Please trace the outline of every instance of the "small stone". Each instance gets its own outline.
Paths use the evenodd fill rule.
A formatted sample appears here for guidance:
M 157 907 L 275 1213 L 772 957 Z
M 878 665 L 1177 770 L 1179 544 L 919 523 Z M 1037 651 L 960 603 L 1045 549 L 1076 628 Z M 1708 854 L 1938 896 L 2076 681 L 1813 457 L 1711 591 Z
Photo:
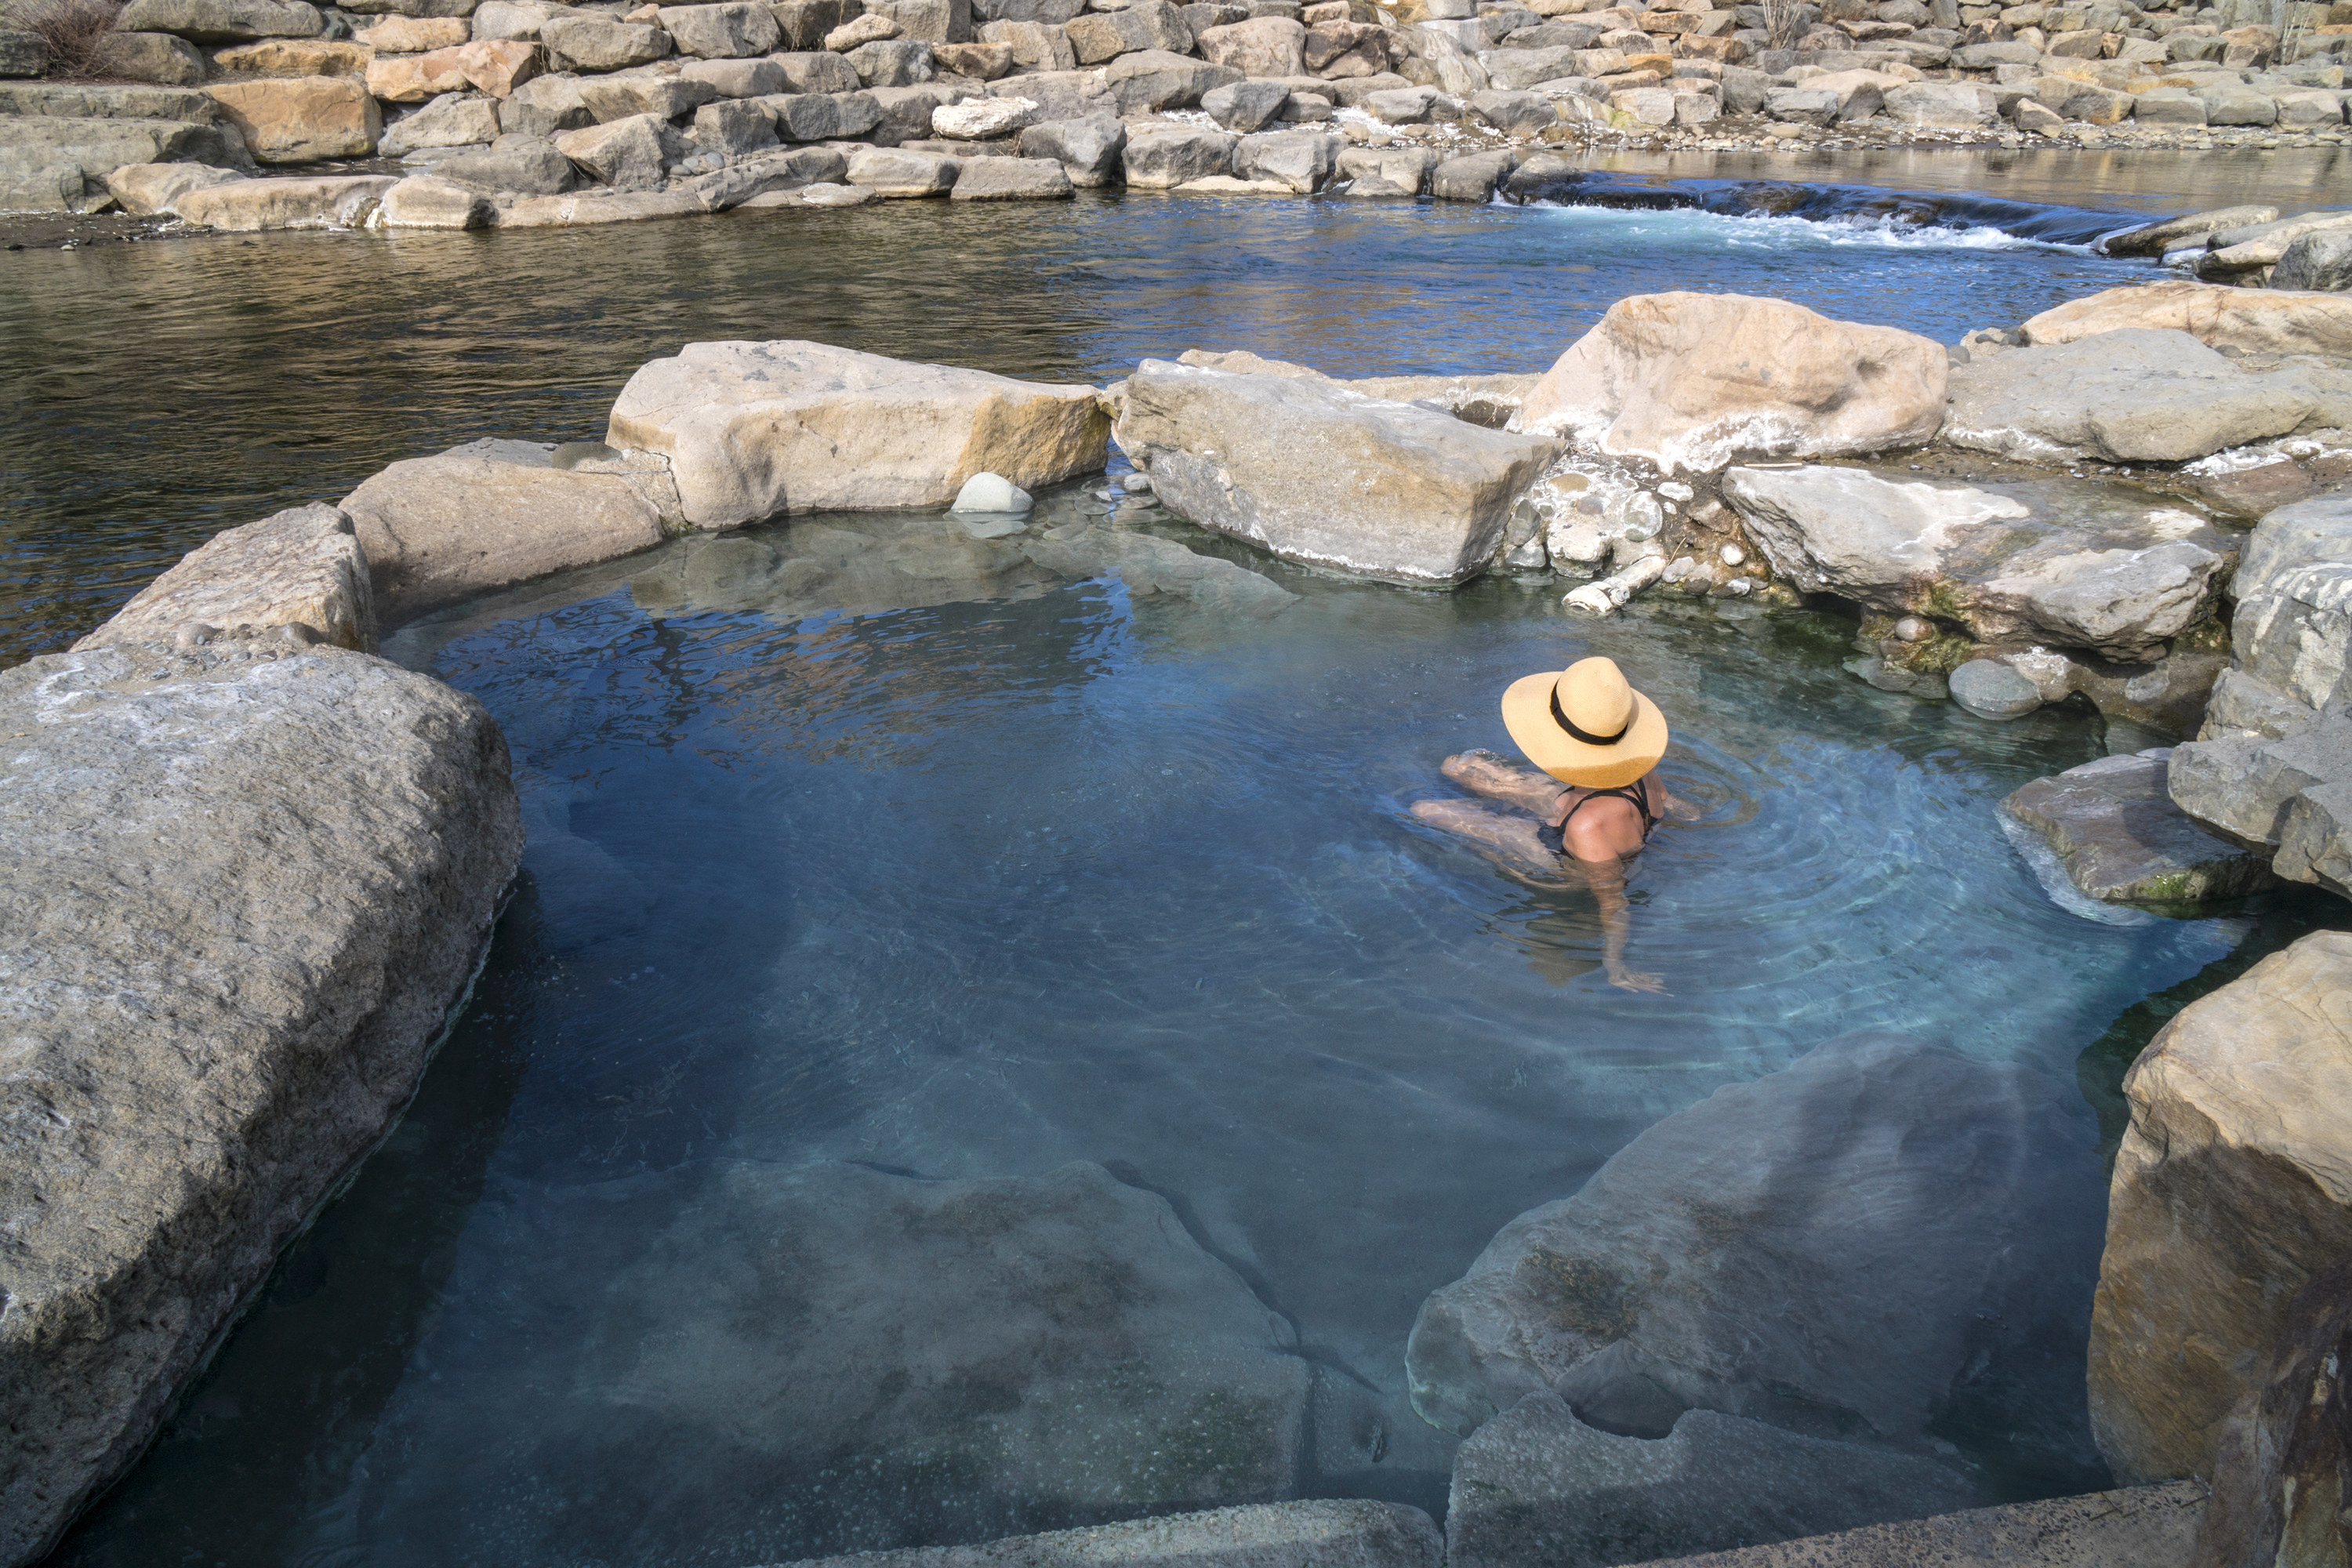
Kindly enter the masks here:
M 1727 543 L 1719 548 L 1718 555 L 1725 565 L 1737 567 L 1744 563 L 1746 557 L 1744 550 L 1738 544 Z
M 1932 638 L 1935 630 L 1930 623 L 1917 616 L 1904 616 L 1896 621 L 1893 628 L 1893 635 L 1900 640 L 1910 643 L 1925 642 Z
M 2042 705 L 2042 696 L 2037 685 L 2005 662 L 1992 659 L 1971 659 L 1953 671 L 1948 680 L 1951 700 L 1974 715 L 1989 720 L 2006 721 L 2033 711 Z
M 873 189 L 848 184 L 821 182 L 805 186 L 798 195 L 803 203 L 817 206 L 844 207 L 864 205 L 876 199 L 877 194 Z

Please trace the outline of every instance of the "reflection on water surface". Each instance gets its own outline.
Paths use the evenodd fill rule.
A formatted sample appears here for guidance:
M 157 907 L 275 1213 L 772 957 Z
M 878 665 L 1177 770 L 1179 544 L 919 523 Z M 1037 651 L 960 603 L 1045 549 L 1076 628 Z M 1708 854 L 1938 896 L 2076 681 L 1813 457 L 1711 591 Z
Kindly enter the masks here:
M 2114 1121 L 2116 1067 L 2186 994 L 2312 918 L 2294 900 L 2207 921 L 2105 924 L 2053 904 L 1999 833 L 1992 805 L 2021 782 L 2100 753 L 2100 721 L 2069 708 L 2000 726 L 1871 689 L 1842 672 L 1852 627 L 1827 616 L 1645 605 L 1606 623 L 1563 620 L 1543 591 L 1499 580 L 1433 595 L 1318 579 L 1167 522 L 1064 550 L 932 519 L 837 517 L 693 541 L 469 605 L 401 634 L 390 652 L 480 697 L 509 736 L 530 828 L 525 876 L 474 1002 L 399 1131 L 299 1243 L 153 1453 L 59 1552 L 71 1564 L 741 1564 L 1075 1521 L 1083 1507 L 909 1448 L 878 1421 L 839 1453 L 809 1454 L 792 1413 L 887 1397 L 889 1359 L 793 1369 L 674 1354 L 680 1334 L 778 1342 L 790 1314 L 726 1294 L 744 1243 L 724 1225 L 812 1170 L 961 1179 L 1045 1176 L 1079 1160 L 1167 1201 L 1186 1238 L 1232 1272 L 1312 1392 L 1293 1485 L 1440 1506 L 1453 1445 L 1406 1405 L 1402 1343 L 1416 1310 L 1517 1213 L 1563 1194 L 1654 1121 L 1853 1029 L 1896 1028 L 2082 1085 L 2084 1136 Z M 520 236 L 326 237 L 26 254 L 31 289 L 0 302 L 11 340 L 40 346 L 9 369 L 9 658 L 56 646 L 212 527 L 347 487 L 384 460 L 481 435 L 590 436 L 629 369 L 694 337 L 798 335 L 1026 374 L 1094 378 L 1192 344 L 1255 349 L 1352 372 L 1537 368 L 1626 291 L 1736 287 L 1952 337 L 2147 269 L 1964 228 L 1932 234 L 1694 213 L 1132 201 L 1040 212 L 906 206 Z M 1673 786 L 1707 809 L 1643 856 L 1633 959 L 1674 994 L 1635 997 L 1601 985 L 1590 898 L 1519 881 L 1409 818 L 1449 751 L 1507 744 L 1492 704 L 1508 679 L 1591 651 L 1613 656 L 1674 721 Z M 2098 1485 L 2065 1447 L 2084 1412 L 2064 1400 L 1997 1420 L 1956 1410 L 1940 1428 L 1987 1500 Z M 2199 204 L 2088 194 L 2044 162 L 2034 197 L 2116 212 Z M 2076 1180 L 2049 1201 L 2094 1230 L 2104 1194 Z M 1238 572 L 1184 575 L 1168 549 L 1220 556 Z

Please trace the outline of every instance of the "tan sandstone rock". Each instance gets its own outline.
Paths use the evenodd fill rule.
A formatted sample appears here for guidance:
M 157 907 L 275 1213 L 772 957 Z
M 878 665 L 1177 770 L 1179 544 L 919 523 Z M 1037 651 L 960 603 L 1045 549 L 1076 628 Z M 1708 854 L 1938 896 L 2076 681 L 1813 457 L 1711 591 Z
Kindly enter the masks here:
M 555 448 L 526 442 L 489 440 L 470 443 L 433 457 L 399 461 L 366 480 L 342 501 L 365 551 L 378 609 L 387 626 L 507 584 L 647 549 L 662 540 L 664 513 L 670 508 L 667 477 L 658 460 L 602 448 Z
M 2352 356 L 2352 294 L 2252 289 L 2184 280 L 2174 280 L 2111 289 L 2053 308 L 2027 321 L 2021 331 L 2029 344 L 2063 343 L 2121 328 L 2170 329 L 2187 332 L 2208 346 L 2253 352 Z
M 1544 375 L 1520 411 L 1516 427 L 1559 436 L 1613 456 L 1639 458 L 1669 470 L 1714 471 L 1742 458 L 1855 455 L 1924 442 L 1935 435 L 1943 419 L 1947 378 L 1946 351 L 1932 340 L 1894 329 L 1834 321 L 1787 301 L 1743 296 L 1671 292 L 1622 299 Z
M 374 54 L 364 45 L 321 39 L 267 39 L 221 49 L 214 57 L 214 63 L 223 71 L 245 75 L 273 77 L 364 77 Z
M 116 169 L 106 176 L 107 189 L 123 212 L 134 217 L 173 213 L 180 198 L 195 190 L 246 179 L 246 174 L 194 163 L 133 163 Z
M 2088 1376 L 2092 1418 L 2100 1447 L 2119 1481 L 2212 1476 L 2221 1426 L 2243 1396 L 2259 1394 L 2294 1297 L 2315 1274 L 2352 1256 L 2352 932 L 2316 932 L 2258 963 L 2239 979 L 2183 1009 L 2143 1053 L 2124 1081 L 2132 1118 L 2115 1163 L 2106 1238 L 2092 1326 Z
M 368 65 L 365 75 L 368 90 L 375 97 L 388 102 L 402 103 L 422 102 L 444 93 L 463 90 L 469 85 L 457 48 L 448 47 L 412 56 L 379 56 Z
M 256 159 L 263 163 L 293 163 L 371 154 L 382 134 L 381 110 L 366 85 L 352 77 L 318 77 L 268 79 L 217 84 L 206 89 L 244 135 Z
M 256 232 L 277 229 L 357 227 L 365 224 L 397 179 L 388 174 L 242 180 L 189 191 L 176 198 L 173 209 L 184 221 L 230 232 Z
M 1090 386 L 1020 381 L 974 370 L 908 363 L 810 342 L 695 343 L 640 368 L 624 387 L 609 418 L 609 443 L 664 454 L 671 459 L 687 522 L 698 529 L 724 529 L 791 512 L 944 506 L 971 474 L 993 471 L 1025 489 L 1098 469 L 1104 465 L 1109 426 Z
M 172 641 L 190 623 L 221 631 L 304 626 L 320 642 L 363 652 L 374 652 L 377 630 L 366 561 L 348 516 L 332 507 L 313 503 L 217 533 L 140 592 L 106 623 L 74 645 L 76 650 L 126 643 Z

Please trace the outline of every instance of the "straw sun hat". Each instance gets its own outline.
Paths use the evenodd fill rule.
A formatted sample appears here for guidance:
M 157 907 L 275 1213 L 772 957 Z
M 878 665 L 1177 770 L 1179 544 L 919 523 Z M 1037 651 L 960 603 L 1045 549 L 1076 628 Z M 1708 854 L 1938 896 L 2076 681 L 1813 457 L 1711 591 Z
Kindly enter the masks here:
M 1632 688 L 1612 658 L 1594 657 L 1577 661 L 1562 672 L 1530 675 L 1514 682 L 1501 699 L 1502 716 L 1513 739 L 1538 768 L 1570 785 L 1604 789 L 1632 784 L 1660 761 L 1668 744 L 1668 726 L 1655 704 Z

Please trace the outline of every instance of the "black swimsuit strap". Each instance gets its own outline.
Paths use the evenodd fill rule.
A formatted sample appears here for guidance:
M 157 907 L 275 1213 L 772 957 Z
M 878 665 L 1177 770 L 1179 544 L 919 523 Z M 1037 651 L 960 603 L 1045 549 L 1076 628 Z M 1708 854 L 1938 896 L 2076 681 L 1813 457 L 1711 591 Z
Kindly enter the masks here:
M 1604 789 L 1593 789 L 1571 805 L 1562 818 L 1559 826 L 1563 834 L 1568 824 L 1583 805 L 1602 797 L 1622 798 L 1635 805 L 1643 818 L 1644 838 L 1655 826 L 1657 818 L 1648 805 L 1646 787 L 1640 780 L 1635 784 Z

